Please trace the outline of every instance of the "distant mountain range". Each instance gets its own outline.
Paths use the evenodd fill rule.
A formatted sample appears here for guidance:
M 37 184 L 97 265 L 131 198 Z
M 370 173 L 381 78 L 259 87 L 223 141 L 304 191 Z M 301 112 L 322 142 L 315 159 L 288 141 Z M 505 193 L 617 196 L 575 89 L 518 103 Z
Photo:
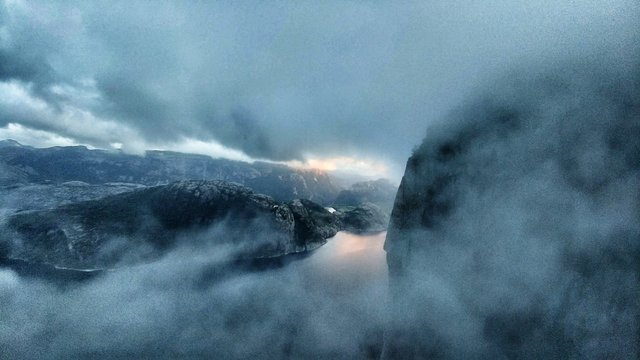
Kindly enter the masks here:
M 279 256 L 308 251 L 320 246 L 342 229 L 356 233 L 384 231 L 388 223 L 390 206 L 395 194 L 395 187 L 385 180 L 355 183 L 349 190 L 338 187 L 330 175 L 321 171 L 296 169 L 282 165 L 262 162 L 251 163 L 211 158 L 207 156 L 160 151 L 148 151 L 145 156 L 128 155 L 120 151 L 92 150 L 83 146 L 38 148 L 22 145 L 12 140 L 0 140 L 0 259 L 83 269 L 102 268 L 156 258 L 178 243 L 203 241 L 235 246 L 239 257 L 256 258 Z
M 252 188 L 255 192 L 266 194 L 279 201 L 290 201 L 298 198 L 311 200 L 324 205 L 330 205 L 337 196 L 341 189 L 330 175 L 322 171 L 297 169 L 283 165 L 264 162 L 251 163 L 224 159 L 215 159 L 208 156 L 164 151 L 147 151 L 145 156 L 126 154 L 117 150 L 92 150 L 82 146 L 38 148 L 23 145 L 13 140 L 2 140 L 0 144 L 0 186 L 13 186 L 23 184 L 59 184 L 71 181 L 79 181 L 91 184 L 118 183 L 131 183 L 149 186 L 167 184 L 175 181 L 196 179 L 203 180 L 221 180 L 238 183 Z

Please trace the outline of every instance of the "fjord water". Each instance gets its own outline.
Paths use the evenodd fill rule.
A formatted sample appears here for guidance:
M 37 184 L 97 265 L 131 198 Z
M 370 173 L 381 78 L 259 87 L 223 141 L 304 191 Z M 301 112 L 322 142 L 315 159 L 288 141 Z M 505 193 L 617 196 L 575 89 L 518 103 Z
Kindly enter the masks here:
M 332 354 L 336 358 L 350 358 L 377 359 L 382 349 L 383 326 L 387 301 L 387 289 L 388 285 L 386 257 L 383 248 L 386 232 L 364 235 L 358 235 L 341 231 L 307 258 L 292 264 L 290 271 L 297 271 L 302 277 L 304 285 L 300 289 L 301 294 L 314 294 L 313 298 L 320 299 L 323 303 L 317 310 L 309 314 L 309 321 L 319 320 L 313 327 L 322 328 L 322 333 L 334 343 L 325 343 L 319 351 L 308 355 L 319 358 Z
M 327 244 L 317 250 L 304 262 L 300 264 L 301 269 L 310 281 L 316 282 L 320 285 L 326 285 L 326 290 L 340 294 L 345 294 L 356 291 L 361 288 L 374 285 L 383 285 L 386 281 L 387 269 L 383 245 L 387 232 L 365 235 L 358 235 L 342 231 L 336 234 L 333 238 L 329 239 Z

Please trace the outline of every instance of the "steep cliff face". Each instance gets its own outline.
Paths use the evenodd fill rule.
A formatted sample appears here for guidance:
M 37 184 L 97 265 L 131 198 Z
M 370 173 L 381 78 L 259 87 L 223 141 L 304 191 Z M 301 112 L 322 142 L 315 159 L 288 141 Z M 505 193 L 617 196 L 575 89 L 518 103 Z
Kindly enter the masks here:
M 600 72 L 573 72 L 566 76 L 548 76 L 509 83 L 508 91 L 497 92 L 458 111 L 447 125 L 431 129 L 427 137 L 409 160 L 395 202 L 385 246 L 389 268 L 392 299 L 383 359 L 418 359 L 637 358 L 640 324 L 640 77 Z

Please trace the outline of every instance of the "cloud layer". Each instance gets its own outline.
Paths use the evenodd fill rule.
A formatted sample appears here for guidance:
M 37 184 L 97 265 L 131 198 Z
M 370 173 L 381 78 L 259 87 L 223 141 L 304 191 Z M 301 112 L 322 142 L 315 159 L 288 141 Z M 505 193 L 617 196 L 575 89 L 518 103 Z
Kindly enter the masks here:
M 0 359 L 38 358 L 45 359 L 76 358 L 139 358 L 238 359 L 255 358 L 274 359 L 297 358 L 336 359 L 364 359 L 380 351 L 386 281 L 382 245 L 383 235 L 367 240 L 342 233 L 334 240 L 309 258 L 294 262 L 283 268 L 259 272 L 241 272 L 225 267 L 228 248 L 217 246 L 181 247 L 159 261 L 131 268 L 123 268 L 83 282 L 61 288 L 44 281 L 20 276 L 13 271 L 0 268 Z
M 116 142 L 131 150 L 188 139 L 222 144 L 252 157 L 279 160 L 303 159 L 308 156 L 369 156 L 398 166 L 423 136 L 426 129 L 468 92 L 500 72 L 524 62 L 543 64 L 606 53 L 625 62 L 634 55 L 628 46 L 637 36 L 638 3 L 629 0 L 572 2 L 538 1 L 524 5 L 500 0 L 475 4 L 467 2 L 366 3 L 362 2 L 193 3 L 114 2 L 107 6 L 77 2 L 25 2 L 18 0 L 4 0 L 0 5 L 0 92 L 6 100 L 0 103 L 0 126 L 15 123 L 100 147 Z

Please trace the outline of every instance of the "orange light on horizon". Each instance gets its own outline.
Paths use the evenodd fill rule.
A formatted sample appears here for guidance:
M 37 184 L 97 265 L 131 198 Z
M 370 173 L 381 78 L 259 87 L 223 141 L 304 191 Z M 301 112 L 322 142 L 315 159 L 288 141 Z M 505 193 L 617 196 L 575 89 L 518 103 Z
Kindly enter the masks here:
M 316 169 L 324 171 L 334 171 L 337 169 L 337 165 L 335 161 L 333 161 L 330 159 L 310 159 L 307 161 L 307 165 L 309 168 Z
M 340 238 L 336 240 L 336 255 L 341 256 L 346 256 L 363 251 L 382 251 L 382 245 L 386 236 L 386 232 L 382 232 L 378 234 L 365 236 L 345 232 L 340 234 Z
M 338 156 L 340 157 L 317 158 L 309 157 L 305 162 L 297 161 L 288 162 L 287 164 L 293 167 L 309 170 L 318 170 L 328 172 L 339 172 L 356 174 L 369 177 L 388 177 L 388 168 L 383 162 L 347 156 Z

